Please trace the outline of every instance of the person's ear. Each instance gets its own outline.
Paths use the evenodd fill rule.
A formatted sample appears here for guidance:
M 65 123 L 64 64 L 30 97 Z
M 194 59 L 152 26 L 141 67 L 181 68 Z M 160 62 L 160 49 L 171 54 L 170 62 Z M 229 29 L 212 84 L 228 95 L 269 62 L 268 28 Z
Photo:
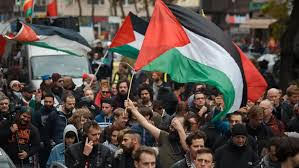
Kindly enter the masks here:
M 136 161 L 134 161 L 134 164 L 136 168 L 138 168 L 138 162 Z

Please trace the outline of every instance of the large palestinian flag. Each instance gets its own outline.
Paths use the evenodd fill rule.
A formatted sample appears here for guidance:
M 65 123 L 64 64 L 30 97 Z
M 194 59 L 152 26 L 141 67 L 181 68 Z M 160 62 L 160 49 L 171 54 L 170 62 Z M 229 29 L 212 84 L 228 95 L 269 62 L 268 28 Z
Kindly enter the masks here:
M 13 32 L 14 36 L 4 36 L 8 39 L 18 41 L 23 43 L 37 46 L 45 48 L 52 49 L 65 52 L 69 54 L 81 56 L 86 55 L 91 49 L 87 41 L 78 33 L 72 30 L 51 26 L 28 24 L 22 22 L 16 24 L 22 24 L 19 26 L 15 26 Z
M 143 42 L 144 37 L 148 24 L 148 22 L 142 19 L 130 12 L 126 18 L 125 19 L 121 27 L 113 39 L 109 50 L 131 58 L 136 59 L 139 53 L 139 51 Z
M 194 82 L 199 82 L 208 84 L 216 87 L 223 95 L 225 103 L 224 110 L 215 116 L 214 120 L 222 119 L 228 113 L 238 110 L 241 106 L 246 104 L 247 100 L 247 94 L 255 93 L 251 97 L 256 99 L 262 95 L 267 86 L 266 82 L 254 66 L 246 57 L 242 52 L 223 31 L 214 24 L 201 16 L 187 9 L 174 5 L 166 5 L 160 0 L 156 0 L 154 11 L 146 33 L 144 41 L 135 65 L 136 70 L 160 71 L 168 73 L 173 80 L 181 83 Z M 248 85 L 252 86 L 249 89 Z

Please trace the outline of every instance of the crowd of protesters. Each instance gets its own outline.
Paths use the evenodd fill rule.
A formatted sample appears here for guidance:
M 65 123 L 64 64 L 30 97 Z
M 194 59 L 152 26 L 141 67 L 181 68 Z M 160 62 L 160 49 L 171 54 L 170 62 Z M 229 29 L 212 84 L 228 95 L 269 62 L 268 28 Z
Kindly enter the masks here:
M 82 86 L 76 86 L 71 77 L 55 73 L 42 76 L 42 82 L 39 89 L 35 89 L 16 80 L 7 81 L 7 86 L 2 85 L 0 95 L 0 145 L 18 167 L 34 167 L 49 168 L 54 162 L 58 162 L 70 168 L 155 168 L 213 168 L 244 168 L 248 167 L 267 168 L 292 168 L 299 167 L 299 83 L 291 83 L 287 89 L 269 88 L 257 102 L 248 101 L 247 105 L 228 115 L 220 121 L 212 121 L 213 117 L 223 110 L 224 106 L 223 95 L 211 86 L 195 83 L 181 84 L 170 81 L 165 75 L 159 72 L 146 73 L 142 71 L 135 75 L 129 97 L 128 95 L 130 84 L 128 79 L 132 77 L 121 68 L 116 77 L 109 80 L 96 78 L 99 76 L 91 74 L 82 74 Z

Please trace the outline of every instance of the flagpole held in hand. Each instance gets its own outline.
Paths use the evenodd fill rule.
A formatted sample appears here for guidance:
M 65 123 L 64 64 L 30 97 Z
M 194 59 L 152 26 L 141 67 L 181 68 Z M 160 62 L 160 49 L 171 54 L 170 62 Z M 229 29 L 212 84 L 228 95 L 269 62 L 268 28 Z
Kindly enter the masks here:
M 132 70 L 132 76 L 130 82 L 130 84 L 128 90 L 127 101 L 129 99 L 130 91 L 131 93 L 132 82 L 135 74 L 137 73 L 131 65 L 125 62 L 120 62 L 120 63 L 128 65 Z M 127 112 L 127 108 L 125 108 L 125 113 L 123 114 L 124 116 Z
M 107 50 L 102 58 L 102 62 L 101 60 L 98 64 L 98 67 L 94 74 L 96 77 L 96 75 L 98 72 L 102 64 L 105 64 L 103 63 L 104 61 L 104 60 L 108 54 L 108 50 Z M 90 84 L 89 84 L 90 86 L 93 82 L 94 78 L 92 78 Z

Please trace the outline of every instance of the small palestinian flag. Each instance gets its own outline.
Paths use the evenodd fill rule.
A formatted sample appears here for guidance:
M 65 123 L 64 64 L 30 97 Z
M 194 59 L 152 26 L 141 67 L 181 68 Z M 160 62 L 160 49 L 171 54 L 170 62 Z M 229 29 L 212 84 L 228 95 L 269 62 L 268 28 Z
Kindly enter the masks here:
M 54 16 L 58 16 L 57 7 L 57 0 L 48 0 L 47 9 L 47 16 L 53 17 Z
M 136 59 L 139 53 L 139 51 L 143 42 L 144 37 L 148 24 L 148 22 L 142 19 L 130 12 L 126 18 L 125 19 L 122 25 L 112 41 L 111 45 L 109 50 L 131 58 Z
M 91 49 L 88 43 L 79 33 L 69 29 L 60 28 L 58 27 L 41 25 L 27 24 L 20 22 L 20 26 L 15 26 L 14 30 L 12 30 L 14 35 L 5 36 L 8 40 L 13 40 L 27 44 L 33 45 L 41 47 L 61 51 L 73 55 L 82 56 L 86 56 Z M 19 31 L 17 27 L 20 27 Z
M 24 0 L 23 3 L 23 9 L 25 17 L 25 18 L 32 17 L 33 12 L 34 0 Z
M 151 19 L 138 57 L 135 66 L 135 70 L 143 70 L 164 72 L 170 75 L 171 79 L 180 83 L 186 83 L 190 82 L 197 83 L 204 83 L 216 87 L 223 95 L 225 106 L 223 111 L 214 116 L 213 121 L 218 120 L 223 118 L 228 113 L 234 112 L 247 103 L 247 98 L 257 99 L 262 95 L 267 87 L 265 80 L 250 61 L 246 57 L 242 52 L 232 41 L 230 37 L 214 24 L 203 17 L 187 9 L 172 4 L 166 5 L 160 0 L 156 0 L 153 14 Z

